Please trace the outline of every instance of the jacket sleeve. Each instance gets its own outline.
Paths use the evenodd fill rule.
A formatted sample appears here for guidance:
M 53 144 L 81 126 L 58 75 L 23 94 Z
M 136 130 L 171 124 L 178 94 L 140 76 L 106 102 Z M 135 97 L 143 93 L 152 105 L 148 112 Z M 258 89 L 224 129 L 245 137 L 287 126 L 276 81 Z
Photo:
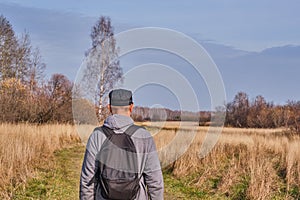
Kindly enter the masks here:
M 82 166 L 82 168 L 80 180 L 80 192 L 79 194 L 80 200 L 93 200 L 95 194 L 94 183 L 90 183 L 93 178 L 95 174 L 96 169 L 95 168 L 95 160 L 98 150 L 97 146 L 98 140 L 96 132 L 94 131 L 87 142 L 85 154 Z
M 148 190 L 151 200 L 163 200 L 164 188 L 163 177 L 161 168 L 159 160 L 157 153 L 155 144 L 152 137 L 148 139 L 150 140 L 150 141 L 147 158 L 144 171 L 144 176 L 145 182 L 148 188 Z

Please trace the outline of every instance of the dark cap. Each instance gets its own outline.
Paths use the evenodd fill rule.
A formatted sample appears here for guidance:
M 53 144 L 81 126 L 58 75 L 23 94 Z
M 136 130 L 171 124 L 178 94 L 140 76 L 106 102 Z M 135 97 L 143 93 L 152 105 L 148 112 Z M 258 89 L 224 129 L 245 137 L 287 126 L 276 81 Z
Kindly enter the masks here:
M 122 89 L 115 89 L 117 90 L 112 90 L 109 94 L 109 99 L 110 105 L 115 106 L 127 106 L 133 103 L 132 98 L 132 92 L 128 90 Z

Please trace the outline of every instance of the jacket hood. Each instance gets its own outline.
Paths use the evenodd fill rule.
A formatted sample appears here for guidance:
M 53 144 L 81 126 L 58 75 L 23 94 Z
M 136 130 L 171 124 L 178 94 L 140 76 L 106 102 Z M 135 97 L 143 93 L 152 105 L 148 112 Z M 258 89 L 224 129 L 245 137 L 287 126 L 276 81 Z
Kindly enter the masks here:
M 122 115 L 114 114 L 106 118 L 104 122 L 104 126 L 106 126 L 116 131 L 117 133 L 119 129 L 121 133 L 122 132 L 125 131 L 128 127 L 134 123 L 134 122 L 131 117 L 126 116 Z

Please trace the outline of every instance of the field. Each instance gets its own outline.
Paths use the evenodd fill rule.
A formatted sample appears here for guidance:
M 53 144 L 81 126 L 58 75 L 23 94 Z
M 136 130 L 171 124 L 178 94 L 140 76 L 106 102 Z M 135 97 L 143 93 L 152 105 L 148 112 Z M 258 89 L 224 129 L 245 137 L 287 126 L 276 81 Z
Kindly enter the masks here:
M 246 129 L 224 128 L 217 143 L 210 153 L 204 158 L 199 157 L 199 150 L 207 133 L 208 127 L 199 127 L 195 124 L 187 123 L 182 123 L 181 128 L 187 136 L 178 141 L 170 147 L 168 153 L 162 151 L 160 154 L 160 161 L 166 161 L 184 146 L 188 146 L 184 142 L 191 142 L 188 138 L 191 130 L 196 130 L 196 134 L 187 151 L 167 168 L 166 173 L 182 184 L 186 189 L 189 188 L 191 193 L 196 195 L 199 199 L 300 199 L 300 140 L 299 136 L 291 135 L 282 129 Z M 154 136 L 158 149 L 162 149 L 175 138 L 178 133 L 179 124 L 172 122 L 163 126 L 159 123 L 155 124 L 148 124 L 150 129 L 156 130 L 160 126 L 160 131 Z
M 44 166 L 51 166 L 49 161 L 53 155 L 53 152 L 71 145 L 78 143 L 80 139 L 77 134 L 74 127 L 70 125 L 42 125 L 42 126 L 22 124 L 17 125 L 9 124 L 0 124 L 0 153 L 1 157 L 0 162 L 0 199 L 9 199 L 13 197 L 16 190 L 20 189 L 29 178 L 35 176 L 35 172 L 40 168 Z
M 300 199 L 300 140 L 299 136 L 289 134 L 284 129 L 246 129 L 224 128 L 215 146 L 207 156 L 199 158 L 199 150 L 207 133 L 208 127 L 198 127 L 196 123 L 184 123 L 168 122 L 166 123 L 143 123 L 153 135 L 159 152 L 161 163 L 164 168 L 165 190 L 165 199 Z M 73 125 L 48 125 L 42 126 L 1 124 L 0 129 L 0 147 L 1 159 L 0 166 L 1 172 L 0 179 L 1 199 L 23 199 L 27 195 L 27 199 L 73 199 L 77 197 L 78 187 L 77 181 L 84 150 L 84 146 L 79 144 L 79 138 Z M 90 131 L 93 127 L 77 127 L 77 131 L 86 130 Z M 62 174 L 70 176 L 67 180 L 61 178 Z M 175 139 L 180 133 L 183 137 L 179 140 Z M 68 165 L 74 166 L 68 170 Z M 172 158 L 177 158 L 172 162 Z

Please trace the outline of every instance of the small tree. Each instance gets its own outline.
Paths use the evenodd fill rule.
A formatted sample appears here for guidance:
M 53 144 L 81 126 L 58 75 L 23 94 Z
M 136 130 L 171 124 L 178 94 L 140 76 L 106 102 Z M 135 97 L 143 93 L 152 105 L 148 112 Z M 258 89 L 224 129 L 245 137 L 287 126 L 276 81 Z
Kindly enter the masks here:
M 227 104 L 227 108 L 226 115 L 227 115 L 226 120 L 226 124 L 231 125 L 235 127 L 248 127 L 247 120 L 247 119 L 249 112 L 249 103 L 248 96 L 247 94 L 243 92 L 239 92 L 235 97 L 233 101 L 233 102 Z
M 27 115 L 28 114 L 26 108 L 28 106 L 27 102 L 28 98 L 28 89 L 19 79 L 13 78 L 7 78 L 7 79 L 0 81 L 0 108 L 1 112 L 0 119 L 1 122 L 13 122 L 26 121 Z
M 300 133 L 300 101 L 288 101 L 287 106 L 289 118 L 287 123 L 289 128 L 293 131 L 298 134 Z
M 29 70 L 31 62 L 31 51 L 32 47 L 30 43 L 30 37 L 28 33 L 24 33 L 20 39 L 18 39 L 18 47 L 14 56 L 14 59 L 15 61 L 12 66 L 14 77 L 20 80 L 24 83 L 26 82 L 26 80 L 28 77 Z
M 42 61 L 40 53 L 38 48 L 33 49 L 31 43 L 29 34 L 25 32 L 20 38 L 17 38 L 13 29 L 10 23 L 5 17 L 1 15 L 0 18 L 0 80 L 15 78 L 22 81 L 22 83 L 30 86 L 30 89 L 34 89 L 38 82 L 42 80 L 43 75 L 45 67 L 45 65 Z
M 29 66 L 28 72 L 28 76 L 27 81 L 31 91 L 34 92 L 35 92 L 38 86 L 38 83 L 40 83 L 43 81 L 44 77 L 44 73 L 46 66 L 47 65 L 43 62 L 42 61 L 42 56 L 41 56 L 39 48 L 35 48 L 32 53 L 31 56 L 31 62 Z
M 110 18 L 102 16 L 96 23 L 92 28 L 91 37 L 92 43 L 92 47 L 87 51 L 86 56 L 86 63 L 87 65 L 84 76 L 86 90 L 93 92 L 97 91 L 96 94 L 93 94 L 95 98 L 95 102 L 98 111 L 97 116 L 100 122 L 103 118 L 103 104 L 105 97 L 108 93 L 115 85 L 118 81 L 122 80 L 122 69 L 121 69 L 118 57 L 118 49 L 116 45 L 116 41 L 114 37 L 113 27 L 112 27 Z M 97 83 L 95 91 L 95 83 Z
M 3 80 L 7 78 L 15 78 L 14 70 L 13 65 L 15 60 L 14 58 L 16 54 L 18 45 L 18 42 L 14 32 L 12 26 L 6 18 L 2 15 L 0 15 L 0 80 Z

